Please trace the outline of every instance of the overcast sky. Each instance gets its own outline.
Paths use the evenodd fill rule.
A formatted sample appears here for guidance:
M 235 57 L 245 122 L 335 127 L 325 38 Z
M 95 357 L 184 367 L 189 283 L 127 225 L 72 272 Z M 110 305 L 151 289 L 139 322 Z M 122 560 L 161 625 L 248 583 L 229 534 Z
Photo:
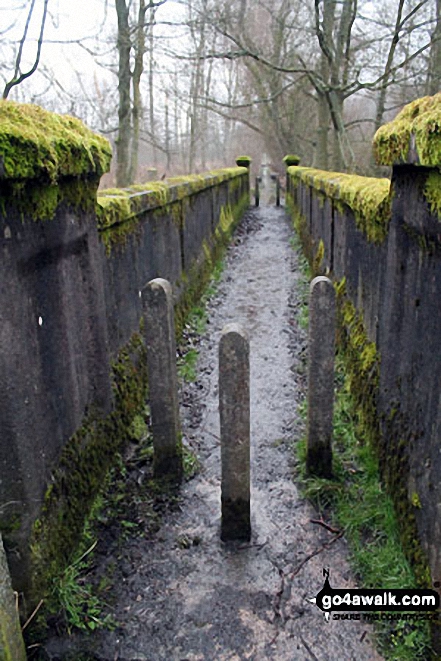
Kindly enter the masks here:
M 100 78 L 112 77 L 101 67 L 96 65 L 93 57 L 84 49 L 72 42 L 81 39 L 84 46 L 94 51 L 98 48 L 105 50 L 105 44 L 97 45 L 95 38 L 97 34 L 104 40 L 106 36 L 115 35 L 117 24 L 114 2 L 103 0 L 88 0 L 80 2 L 69 0 L 49 0 L 49 15 L 46 23 L 44 41 L 41 56 L 41 66 L 53 71 L 62 84 L 69 87 L 75 83 L 78 71 L 84 79 L 91 78 L 94 72 Z M 4 32 L 11 26 L 10 30 L 0 36 L 3 43 L 7 40 L 19 41 L 22 36 L 31 0 L 0 0 L 0 33 Z M 23 70 L 33 62 L 36 51 L 44 0 L 36 0 L 34 11 L 23 56 Z M 180 2 L 168 1 L 158 9 L 157 20 L 175 21 L 182 17 L 184 9 Z M 13 52 L 2 48 L 3 65 L 8 64 L 9 73 L 13 73 Z M 115 55 L 102 59 L 103 62 L 116 60 Z M 34 87 L 37 79 L 32 82 L 30 78 L 29 83 Z M 155 31 L 166 30 L 159 26 Z M 117 47 L 114 40 L 111 48 Z M 3 77 L 7 75 L 3 69 Z M 173 28 L 167 28 L 170 33 Z

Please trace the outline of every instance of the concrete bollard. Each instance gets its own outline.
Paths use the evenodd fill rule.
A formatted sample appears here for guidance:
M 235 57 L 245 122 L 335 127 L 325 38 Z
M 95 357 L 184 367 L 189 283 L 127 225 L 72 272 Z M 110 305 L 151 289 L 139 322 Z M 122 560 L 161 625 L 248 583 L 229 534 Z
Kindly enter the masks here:
M 277 174 L 276 183 L 276 206 L 279 207 L 280 207 L 280 181 L 278 176 Z
M 180 433 L 176 359 L 176 347 L 174 321 L 174 314 L 171 284 L 166 280 L 159 278 L 149 281 L 142 291 L 142 298 L 145 327 L 145 339 L 147 351 L 147 368 L 154 451 L 154 476 L 169 479 L 178 483 L 182 477 L 182 451 Z
M 256 177 L 255 182 L 255 206 L 258 207 L 259 207 L 260 201 L 260 192 L 259 188 L 260 178 L 258 177 Z
M 328 478 L 332 476 L 332 446 L 331 448 L 333 420 L 335 339 L 336 307 L 334 287 L 329 279 L 322 275 L 313 279 L 310 285 L 309 316 L 309 350 L 308 395 L 307 448 L 306 468 L 308 473 L 319 477 Z
M 26 661 L 26 654 L 18 614 L 16 608 L 16 600 L 11 585 L 11 581 L 2 539 L 0 534 L 0 659 L 15 661 Z
M 221 494 L 222 519 L 221 524 L 221 537 L 223 541 L 238 539 L 249 540 L 251 535 L 250 512 L 250 395 L 249 344 L 247 333 L 237 324 L 228 324 L 222 331 L 219 349 L 219 399 L 221 442 L 221 463 L 222 467 Z

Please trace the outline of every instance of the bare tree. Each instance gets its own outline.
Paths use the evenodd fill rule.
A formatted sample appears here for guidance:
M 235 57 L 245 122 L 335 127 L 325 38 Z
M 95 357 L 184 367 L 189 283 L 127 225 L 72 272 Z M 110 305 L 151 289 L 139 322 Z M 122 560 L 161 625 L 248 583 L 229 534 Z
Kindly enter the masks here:
M 118 28 L 117 44 L 118 52 L 118 90 L 119 94 L 117 147 L 116 154 L 117 160 L 116 177 L 118 186 L 127 186 L 136 178 L 138 166 L 138 155 L 140 135 L 140 123 L 142 116 L 141 80 L 144 69 L 144 56 L 146 52 L 146 30 L 153 28 L 155 9 L 163 4 L 167 0 L 151 1 L 147 5 L 144 0 L 139 0 L 137 15 L 135 20 L 131 22 L 130 13 L 130 4 L 125 0 L 115 0 Z M 152 119 L 153 107 L 153 94 L 152 55 L 153 41 L 150 40 L 150 91 L 151 134 L 154 141 L 154 123 Z M 146 21 L 147 11 L 150 10 L 150 21 Z M 132 68 L 131 63 L 132 54 L 134 63 Z

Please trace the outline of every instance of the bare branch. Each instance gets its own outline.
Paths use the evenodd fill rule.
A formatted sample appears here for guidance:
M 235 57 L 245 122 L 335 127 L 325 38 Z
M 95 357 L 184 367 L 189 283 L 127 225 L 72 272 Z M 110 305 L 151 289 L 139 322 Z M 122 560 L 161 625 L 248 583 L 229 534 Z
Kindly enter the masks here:
M 31 6 L 28 14 L 22 39 L 21 38 L 19 50 L 17 55 L 14 76 L 6 85 L 3 92 L 3 99 L 7 98 L 11 89 L 22 82 L 33 74 L 37 69 L 40 59 L 44 31 L 47 14 L 48 0 L 44 0 L 44 6 L 37 49 L 37 53 L 33 65 L 29 71 L 22 74 L 20 69 L 23 50 L 27 35 L 34 7 L 36 0 L 32 0 Z

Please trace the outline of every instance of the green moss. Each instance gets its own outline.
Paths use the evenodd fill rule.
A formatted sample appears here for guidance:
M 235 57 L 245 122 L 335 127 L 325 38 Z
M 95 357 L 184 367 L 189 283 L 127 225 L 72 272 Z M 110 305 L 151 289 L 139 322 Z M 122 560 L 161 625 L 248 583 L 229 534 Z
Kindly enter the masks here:
M 186 208 L 192 195 L 209 188 L 228 182 L 228 190 L 231 195 L 242 186 L 243 175 L 247 173 L 246 168 L 237 167 L 211 171 L 202 175 L 190 175 L 168 179 L 163 182 L 151 182 L 141 185 L 136 185 L 123 189 L 105 189 L 98 192 L 97 216 L 100 235 L 105 245 L 107 254 L 110 255 L 113 248 L 124 245 L 129 237 L 138 231 L 143 212 L 151 211 L 161 215 L 171 215 L 175 223 L 180 227 L 185 223 Z M 227 222 L 224 208 L 221 219 L 221 227 Z
M 284 162 L 286 167 L 295 166 L 299 165 L 300 161 L 301 160 L 299 156 L 294 154 L 288 154 L 283 158 L 283 162 Z
M 380 372 L 380 357 L 374 342 L 369 341 L 362 317 L 346 295 L 346 288 L 344 280 L 336 284 L 338 316 L 337 327 L 338 345 L 343 357 L 349 390 L 357 408 L 359 425 L 365 439 L 375 450 L 378 457 L 382 477 L 392 498 L 400 524 L 401 543 L 407 556 L 412 564 L 418 584 L 426 587 L 430 587 L 430 574 L 427 559 L 418 540 L 418 535 L 414 502 L 407 497 L 409 469 L 406 442 L 400 430 L 409 429 L 409 425 L 402 421 L 394 406 L 394 415 L 387 415 L 380 421 L 377 409 Z
M 108 416 L 102 417 L 98 411 L 90 411 L 82 426 L 66 444 L 51 483 L 48 487 L 41 516 L 34 526 L 32 549 L 35 594 L 40 599 L 50 584 L 52 576 L 68 565 L 76 548 L 87 514 L 102 484 L 103 477 L 112 464 L 115 457 L 129 439 L 129 435 L 134 418 L 144 410 L 147 393 L 147 376 L 144 344 L 138 334 L 134 334 L 131 340 L 119 354 L 112 367 L 112 376 L 114 396 L 114 409 Z
M 322 263 L 324 258 L 325 252 L 324 243 L 322 239 L 320 239 L 313 261 L 312 266 L 312 271 L 315 276 L 321 274 L 322 268 Z
M 173 205 L 174 211 L 181 222 L 182 214 L 175 205 L 196 193 L 230 180 L 230 191 L 234 190 L 235 179 L 240 186 L 240 176 L 247 172 L 246 168 L 237 167 L 211 171 L 200 175 L 189 175 L 171 178 L 161 182 L 149 182 L 123 189 L 103 189 L 98 192 L 97 207 L 98 227 L 103 230 L 119 224 L 146 211 Z
M 413 506 L 414 507 L 420 509 L 422 508 L 421 502 L 418 493 L 414 492 L 413 492 L 411 496 L 411 502 Z
M 251 157 L 244 155 L 236 157 L 236 165 L 240 167 L 244 167 L 249 168 L 252 162 L 252 161 Z
M 346 386 L 356 410 L 356 420 L 362 441 L 375 451 L 379 464 L 382 479 L 392 499 L 399 524 L 400 541 L 414 572 L 417 583 L 420 587 L 431 587 L 430 571 L 427 558 L 419 541 L 416 513 L 420 511 L 419 502 L 414 495 L 409 498 L 408 489 L 409 478 L 408 443 L 412 440 L 409 436 L 409 431 L 412 427 L 400 412 L 396 403 L 392 403 L 389 411 L 380 419 L 377 408 L 380 383 L 380 369 L 381 359 L 375 343 L 369 340 L 362 316 L 349 299 L 346 293 L 346 281 L 344 277 L 339 281 L 334 283 L 337 302 L 337 343 L 340 356 L 344 365 Z M 304 251 L 311 263 L 313 258 L 312 243 L 308 233 L 306 220 L 295 205 L 291 195 L 287 195 L 287 202 Z
M 409 152 L 411 145 L 416 150 L 417 162 L 421 166 L 437 167 L 441 165 L 441 92 L 433 96 L 420 98 L 405 106 L 393 121 L 381 127 L 374 136 L 373 146 L 377 162 L 383 165 L 391 165 L 395 163 L 407 163 L 409 156 L 413 159 L 413 154 Z
M 357 227 L 364 233 L 369 240 L 375 243 L 381 243 L 387 235 L 388 227 L 391 216 L 391 196 L 390 181 L 386 179 L 379 179 L 318 170 L 312 168 L 298 167 L 289 167 L 288 172 L 293 182 L 301 181 L 320 193 L 325 193 L 327 197 L 346 205 L 353 211 Z
M 35 180 L 23 181 L 10 181 L 0 182 L 0 207 L 5 218 L 12 213 L 19 213 L 23 220 L 29 219 L 39 223 L 53 219 L 59 206 L 63 204 L 69 208 L 78 211 L 89 213 L 95 212 L 97 182 L 94 178 L 88 179 L 67 177 L 61 180 L 58 184 L 40 183 Z
M 7 180 L 42 179 L 54 183 L 66 176 L 81 176 L 93 174 L 100 176 L 109 169 L 111 154 L 109 141 L 87 129 L 81 121 L 70 116 L 51 113 L 36 105 L 18 103 L 2 99 L 0 103 L 0 179 Z
M 431 213 L 441 219 L 441 172 L 437 169 L 429 173 L 424 188 L 424 195 L 429 205 Z
M 105 229 L 130 218 L 133 214 L 129 194 L 122 190 L 117 193 L 113 192 L 109 196 L 99 194 L 97 200 L 97 221 L 99 229 Z

